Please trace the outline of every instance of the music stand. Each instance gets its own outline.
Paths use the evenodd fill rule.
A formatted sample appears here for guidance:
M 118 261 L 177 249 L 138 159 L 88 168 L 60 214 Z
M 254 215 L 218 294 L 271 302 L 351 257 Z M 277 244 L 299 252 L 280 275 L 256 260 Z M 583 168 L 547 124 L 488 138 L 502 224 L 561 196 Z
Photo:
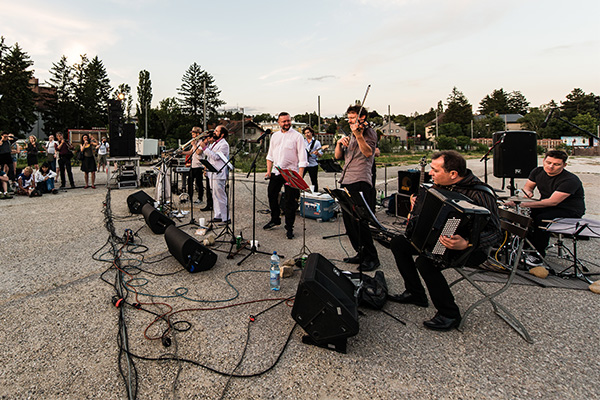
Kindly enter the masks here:
M 318 159 L 317 162 L 325 172 L 330 173 L 334 173 L 334 177 L 335 187 L 337 190 L 337 173 L 343 172 L 343 170 L 341 166 L 336 160 L 332 159 Z
M 557 272 L 557 276 L 568 278 L 576 278 L 584 281 L 588 283 L 594 283 L 587 276 L 599 275 L 600 273 L 589 273 L 588 270 L 577 256 L 577 243 L 580 238 L 600 238 L 600 222 L 594 220 L 582 218 L 556 218 L 545 228 L 548 232 L 571 236 L 573 240 L 573 251 L 567 248 L 564 244 L 560 244 L 571 256 L 573 260 L 573 264 L 559 272 Z M 572 272 L 566 272 L 572 269 Z
M 296 172 L 292 170 L 288 169 L 281 169 L 280 167 L 276 166 L 277 169 L 285 180 L 286 184 L 293 188 L 300 190 L 303 196 L 304 202 L 305 204 L 306 200 L 305 193 L 310 190 L 308 185 L 300 175 Z M 305 225 L 306 219 L 306 213 L 302 213 L 303 215 L 303 244 L 300 253 L 292 257 L 295 259 L 298 257 L 308 256 L 311 252 L 309 248 L 306 245 L 305 234 L 306 236 L 306 229 Z

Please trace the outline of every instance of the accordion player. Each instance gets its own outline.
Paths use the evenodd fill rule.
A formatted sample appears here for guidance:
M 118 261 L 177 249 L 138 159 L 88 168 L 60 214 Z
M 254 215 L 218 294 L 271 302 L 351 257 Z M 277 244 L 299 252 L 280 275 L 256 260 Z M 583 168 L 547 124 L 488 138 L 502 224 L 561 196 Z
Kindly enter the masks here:
M 421 185 L 421 191 L 406 230 L 406 236 L 414 248 L 422 255 L 434 261 L 441 267 L 451 267 L 463 264 L 476 248 L 481 231 L 490 218 L 490 212 L 487 208 L 475 205 L 471 199 L 459 193 L 427 185 Z M 440 236 L 450 236 L 455 234 L 462 235 L 471 245 L 466 250 L 460 251 L 447 249 L 439 240 Z

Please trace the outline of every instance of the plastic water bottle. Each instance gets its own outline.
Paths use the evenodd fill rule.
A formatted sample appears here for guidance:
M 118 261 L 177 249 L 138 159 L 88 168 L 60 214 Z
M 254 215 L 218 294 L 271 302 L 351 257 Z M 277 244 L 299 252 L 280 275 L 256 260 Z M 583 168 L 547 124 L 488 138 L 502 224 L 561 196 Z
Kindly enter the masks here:
M 280 259 L 275 250 L 271 257 L 270 268 L 270 289 L 276 291 L 280 290 Z

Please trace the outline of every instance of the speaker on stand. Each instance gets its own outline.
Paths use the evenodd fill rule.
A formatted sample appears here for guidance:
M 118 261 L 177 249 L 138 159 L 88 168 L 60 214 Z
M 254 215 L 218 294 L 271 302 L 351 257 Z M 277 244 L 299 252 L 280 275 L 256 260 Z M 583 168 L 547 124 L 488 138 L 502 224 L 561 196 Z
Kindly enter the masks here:
M 532 170 L 537 167 L 537 141 L 536 132 L 530 131 L 502 131 L 493 133 L 493 143 L 495 143 L 493 150 L 493 173 L 495 177 L 502 178 L 510 178 L 510 184 L 511 196 L 515 196 L 515 191 L 514 178 L 527 178 Z

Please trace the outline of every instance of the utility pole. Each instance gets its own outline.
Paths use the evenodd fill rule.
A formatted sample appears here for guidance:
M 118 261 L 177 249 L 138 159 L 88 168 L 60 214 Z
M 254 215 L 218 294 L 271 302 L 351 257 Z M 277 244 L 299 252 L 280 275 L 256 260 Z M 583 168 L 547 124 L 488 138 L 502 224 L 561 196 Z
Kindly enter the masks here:
M 205 132 L 207 129 L 206 110 L 207 108 L 206 99 L 207 99 L 206 92 L 206 80 L 204 80 L 203 83 L 203 95 L 204 99 L 203 104 L 203 131 Z
M 320 94 L 318 97 L 318 134 L 322 133 L 321 132 L 321 128 L 320 113 Z

